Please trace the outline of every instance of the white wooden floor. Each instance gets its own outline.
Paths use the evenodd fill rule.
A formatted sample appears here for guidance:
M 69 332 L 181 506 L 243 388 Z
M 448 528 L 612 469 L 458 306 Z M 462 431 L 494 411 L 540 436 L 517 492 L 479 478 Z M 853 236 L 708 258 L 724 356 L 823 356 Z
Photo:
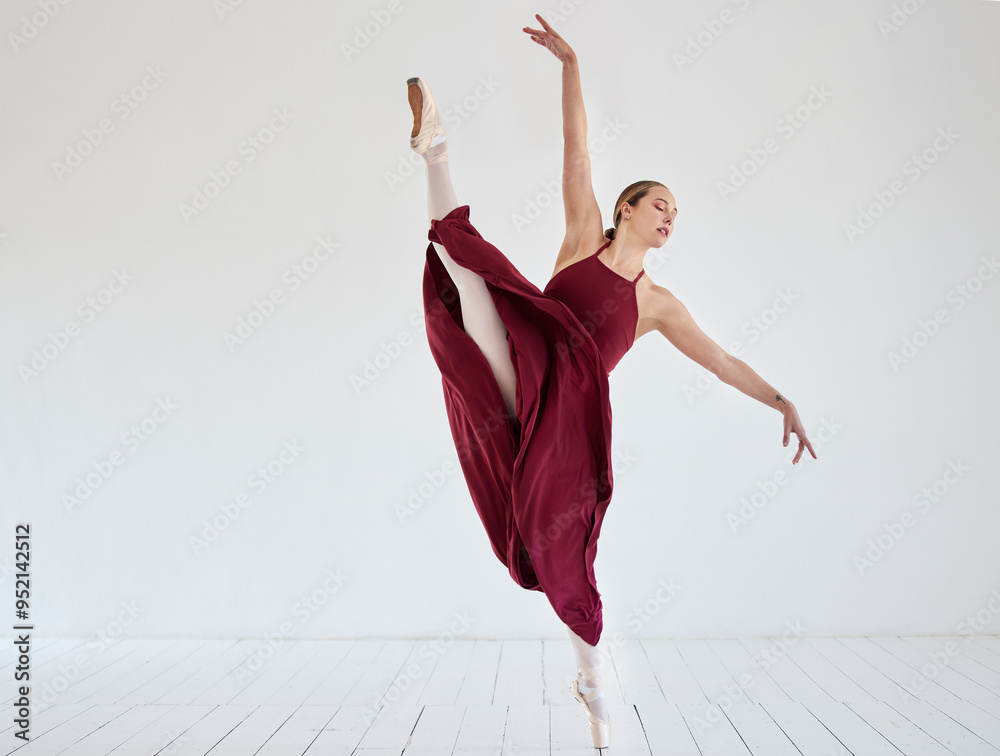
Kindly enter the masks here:
M 114 754 L 123 756 L 201 754 L 219 756 L 352 754 L 371 756 L 594 754 L 583 709 L 567 691 L 575 669 L 569 641 L 457 641 L 445 648 L 423 641 L 364 640 L 314 641 L 285 639 L 281 644 L 259 640 L 122 640 L 102 650 L 93 640 L 33 638 L 31 740 L 26 744 L 14 737 L 14 672 L 17 658 L 9 639 L 0 651 L 0 753 L 57 755 Z M 760 656 L 762 650 L 781 650 L 782 639 L 698 640 L 628 640 L 616 649 L 605 682 L 614 727 L 611 754 L 668 754 L 672 756 L 837 756 L 1000 755 L 1000 636 L 918 637 L 798 638 L 782 655 Z

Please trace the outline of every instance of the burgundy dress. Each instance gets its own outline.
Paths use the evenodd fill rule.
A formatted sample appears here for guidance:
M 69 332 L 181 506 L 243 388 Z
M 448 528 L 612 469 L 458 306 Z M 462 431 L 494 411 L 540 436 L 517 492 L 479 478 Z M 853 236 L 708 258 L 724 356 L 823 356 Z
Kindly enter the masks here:
M 494 552 L 520 587 L 544 592 L 560 619 L 591 645 L 596 645 L 603 630 L 602 607 L 593 569 L 601 525 L 612 494 L 611 427 L 608 375 L 633 343 L 638 319 L 635 280 L 625 279 L 597 258 L 610 241 L 593 254 L 559 271 L 541 291 L 523 276 L 496 247 L 484 240 L 469 220 L 468 204 L 431 223 L 428 240 L 442 244 L 456 262 L 483 277 L 508 333 L 509 352 L 516 374 L 516 417 L 509 416 L 498 384 L 484 355 L 464 330 L 457 288 L 431 244 L 427 247 L 423 286 L 426 332 L 431 352 L 441 372 L 449 425 L 469 491 Z

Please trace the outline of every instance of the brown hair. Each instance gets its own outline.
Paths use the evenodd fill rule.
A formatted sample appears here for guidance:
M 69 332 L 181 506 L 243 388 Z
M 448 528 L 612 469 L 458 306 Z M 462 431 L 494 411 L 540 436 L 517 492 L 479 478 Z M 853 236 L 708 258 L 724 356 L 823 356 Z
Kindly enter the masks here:
M 617 228 L 621 220 L 621 208 L 624 203 L 635 204 L 648 193 L 651 188 L 655 186 L 665 186 L 660 182 L 649 180 L 643 180 L 634 183 L 625 188 L 620 195 L 616 203 L 613 218 L 613 227 L 605 230 L 604 235 L 609 239 L 614 240 Z

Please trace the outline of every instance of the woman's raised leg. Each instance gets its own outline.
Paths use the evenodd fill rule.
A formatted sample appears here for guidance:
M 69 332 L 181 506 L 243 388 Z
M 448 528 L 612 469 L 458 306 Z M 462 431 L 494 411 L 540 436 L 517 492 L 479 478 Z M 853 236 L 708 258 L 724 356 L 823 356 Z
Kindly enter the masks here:
M 516 376 L 510 357 L 506 330 L 483 278 L 473 271 L 463 267 L 453 260 L 443 245 L 433 242 L 435 250 L 458 289 L 462 308 L 464 329 L 479 347 L 494 373 L 509 414 L 515 417 Z M 459 206 L 451 178 L 448 161 L 447 141 L 443 141 L 422 153 L 427 166 L 428 208 L 430 221 L 443 219 L 450 211 Z M 415 120 L 413 137 L 419 129 L 419 123 Z M 419 110 L 414 108 L 415 118 L 419 118 Z

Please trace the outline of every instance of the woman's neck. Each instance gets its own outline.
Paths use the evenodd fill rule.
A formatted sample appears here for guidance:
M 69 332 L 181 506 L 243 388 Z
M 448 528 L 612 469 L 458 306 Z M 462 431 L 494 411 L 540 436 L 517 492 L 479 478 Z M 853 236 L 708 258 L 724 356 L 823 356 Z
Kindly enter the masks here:
M 643 260 L 649 248 L 643 241 L 629 239 L 627 233 L 623 234 L 616 233 L 616 237 L 602 254 L 609 265 L 618 270 L 630 271 L 641 268 Z

